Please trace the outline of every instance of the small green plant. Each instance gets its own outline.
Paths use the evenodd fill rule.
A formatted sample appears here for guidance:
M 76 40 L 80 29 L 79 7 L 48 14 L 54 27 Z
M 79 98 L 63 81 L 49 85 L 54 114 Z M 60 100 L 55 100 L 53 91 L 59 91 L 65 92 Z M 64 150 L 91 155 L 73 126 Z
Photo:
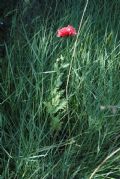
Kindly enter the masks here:
M 50 93 L 48 96 L 49 96 L 46 102 L 44 102 L 45 105 L 48 113 L 49 113 L 51 119 L 50 123 L 51 125 L 51 129 L 54 130 L 60 130 L 61 128 L 62 122 L 63 122 L 62 118 L 66 111 L 67 99 L 66 101 L 65 94 L 64 96 L 65 91 L 62 87 L 63 82 L 64 78 L 65 71 L 66 69 L 69 65 L 68 63 L 65 63 L 65 60 L 63 56 L 61 54 L 61 57 L 56 60 L 54 64 L 54 73 L 52 76 L 51 84 L 52 82 Z

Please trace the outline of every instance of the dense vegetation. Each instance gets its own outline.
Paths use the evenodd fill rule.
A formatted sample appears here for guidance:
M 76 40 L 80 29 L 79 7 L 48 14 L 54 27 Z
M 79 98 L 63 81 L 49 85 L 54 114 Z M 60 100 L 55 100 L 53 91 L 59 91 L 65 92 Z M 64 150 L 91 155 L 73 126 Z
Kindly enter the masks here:
M 24 1 L 20 4 L 16 4 L 8 10 L 8 5 L 1 15 L 2 20 L 9 16 L 9 26 L 0 30 L 1 44 L 2 50 L 4 47 L 4 54 L 0 55 L 0 114 L 1 136 L 1 163 L 0 168 L 1 172 L 0 179 L 35 179 L 39 178 L 46 179 L 115 179 L 120 178 L 120 20 L 120 1 L 118 0 L 94 0 L 86 1 L 82 0 L 50 1 L 44 1 L 47 3 L 42 3 L 42 1 Z M 56 32 L 58 28 L 69 24 L 73 25 L 78 32 L 77 36 L 64 38 L 60 38 L 56 37 Z

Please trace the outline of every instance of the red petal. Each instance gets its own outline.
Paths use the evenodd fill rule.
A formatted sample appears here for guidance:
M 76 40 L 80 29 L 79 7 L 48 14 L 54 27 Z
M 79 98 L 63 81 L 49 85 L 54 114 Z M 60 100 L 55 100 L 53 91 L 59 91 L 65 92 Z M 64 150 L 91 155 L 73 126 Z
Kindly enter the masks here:
M 64 27 L 60 29 L 58 29 L 57 33 L 57 37 L 64 37 L 69 36 L 73 36 L 77 34 L 75 28 L 73 26 L 69 25 L 66 27 Z

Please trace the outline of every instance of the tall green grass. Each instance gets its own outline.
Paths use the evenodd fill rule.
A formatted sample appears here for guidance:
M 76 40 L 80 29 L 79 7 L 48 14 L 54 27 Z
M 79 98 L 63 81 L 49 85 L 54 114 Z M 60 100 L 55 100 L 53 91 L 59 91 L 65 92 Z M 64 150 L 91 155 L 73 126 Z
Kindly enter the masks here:
M 85 5 L 84 1 L 71 1 L 62 5 L 58 0 L 55 10 L 54 8 L 49 12 L 50 16 L 46 16 L 43 18 L 41 13 L 36 19 L 31 19 L 31 24 L 27 25 L 22 13 L 18 13 L 13 17 L 9 44 L 5 44 L 6 56 L 0 60 L 1 69 L 0 72 L 0 122 L 2 130 L 1 135 L 1 178 L 11 179 L 15 178 L 34 179 L 32 178 L 53 179 L 61 178 L 100 179 L 116 179 L 120 177 L 120 83 L 120 59 L 119 18 L 120 20 L 119 9 L 120 5 L 119 0 L 110 2 L 105 0 L 97 3 L 94 0 L 89 2 L 77 37 L 63 38 L 56 38 L 56 30 L 60 27 L 71 23 L 78 30 Z

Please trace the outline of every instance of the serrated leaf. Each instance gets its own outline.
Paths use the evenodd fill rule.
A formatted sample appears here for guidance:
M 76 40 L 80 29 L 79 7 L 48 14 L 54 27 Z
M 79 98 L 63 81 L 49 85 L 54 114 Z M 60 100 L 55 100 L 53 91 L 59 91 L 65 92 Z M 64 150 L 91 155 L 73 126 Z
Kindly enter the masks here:
M 60 66 L 63 68 L 67 68 L 69 65 L 69 63 L 65 63 Z
M 67 102 L 68 101 L 64 100 L 61 102 L 60 103 L 58 106 L 57 105 L 54 111 L 54 113 L 60 112 L 58 111 L 61 110 L 65 110 L 67 103 Z
M 53 118 L 52 117 L 51 126 L 52 130 L 60 130 L 62 122 L 61 124 L 60 120 L 58 116 Z

